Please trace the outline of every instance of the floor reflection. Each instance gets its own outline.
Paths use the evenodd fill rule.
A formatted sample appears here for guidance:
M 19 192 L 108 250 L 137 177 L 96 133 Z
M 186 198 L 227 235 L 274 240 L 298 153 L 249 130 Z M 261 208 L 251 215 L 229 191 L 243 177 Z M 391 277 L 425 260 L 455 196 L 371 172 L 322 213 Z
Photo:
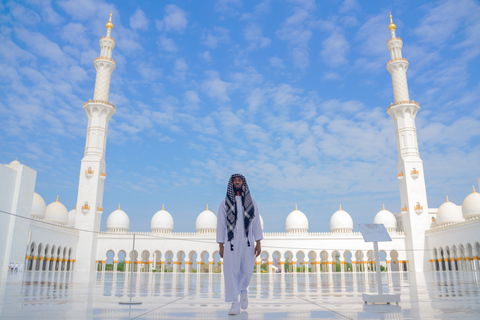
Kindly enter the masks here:
M 361 299 L 362 292 L 376 293 L 375 273 L 263 274 L 253 276 L 249 290 L 249 309 L 236 316 L 227 316 L 228 305 L 224 301 L 223 275 L 219 274 L 148 273 L 97 273 L 92 275 L 64 272 L 29 272 L 4 275 L 0 288 L 0 319 L 30 318 L 93 319 L 232 319 L 262 319 L 361 318 L 418 319 L 431 318 L 450 319 L 454 315 L 460 315 L 464 319 L 480 319 L 479 294 L 479 272 L 396 273 L 382 273 L 383 291 L 400 293 L 402 301 L 399 306 L 379 305 L 365 305 Z M 132 306 L 119 305 L 130 300 L 143 303 Z

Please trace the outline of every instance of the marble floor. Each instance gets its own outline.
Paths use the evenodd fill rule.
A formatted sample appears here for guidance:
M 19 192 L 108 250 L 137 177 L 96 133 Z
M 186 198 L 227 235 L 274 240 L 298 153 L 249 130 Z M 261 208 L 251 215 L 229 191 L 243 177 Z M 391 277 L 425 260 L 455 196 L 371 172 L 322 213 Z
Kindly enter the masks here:
M 130 274 L 120 273 L 98 273 L 89 275 L 65 272 L 28 272 L 8 274 L 0 274 L 0 319 L 276 319 L 438 319 L 480 319 L 479 272 L 477 272 L 382 273 L 383 291 L 402 295 L 400 305 L 390 304 L 364 304 L 361 293 L 376 292 L 375 273 L 269 274 L 253 275 L 249 290 L 249 307 L 236 316 L 227 316 L 228 305 L 224 301 L 223 275 L 219 274 L 145 273 Z M 131 301 L 143 303 L 139 305 L 122 305 L 118 303 Z

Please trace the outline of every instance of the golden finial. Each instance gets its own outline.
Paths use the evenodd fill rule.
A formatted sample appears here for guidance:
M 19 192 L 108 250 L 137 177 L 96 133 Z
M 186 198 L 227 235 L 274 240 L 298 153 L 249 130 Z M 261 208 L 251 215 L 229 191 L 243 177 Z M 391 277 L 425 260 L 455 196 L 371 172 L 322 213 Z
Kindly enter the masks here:
M 449 202 L 448 195 L 446 197 L 446 202 Z
M 339 210 L 342 210 L 341 203 L 339 206 Z
M 208 203 L 206 206 L 206 210 L 210 210 L 208 208 Z
M 120 204 L 119 202 L 118 209 L 119 211 L 120 209 Z
M 112 12 L 114 11 L 111 11 L 110 16 L 109 22 L 106 24 L 106 28 L 109 29 L 113 29 L 113 25 L 111 21 L 112 17 Z
M 473 186 L 473 193 L 476 193 L 474 185 Z
M 383 210 L 385 210 L 385 205 L 383 203 Z
M 299 210 L 297 208 L 297 203 L 295 206 L 295 210 Z
M 395 30 L 396 28 L 396 26 L 393 22 L 391 12 L 390 10 L 390 20 L 391 22 L 389 26 L 389 30 Z
M 58 202 L 58 200 L 59 196 L 57 194 L 56 202 Z
M 164 204 L 162 204 L 162 210 L 164 210 Z

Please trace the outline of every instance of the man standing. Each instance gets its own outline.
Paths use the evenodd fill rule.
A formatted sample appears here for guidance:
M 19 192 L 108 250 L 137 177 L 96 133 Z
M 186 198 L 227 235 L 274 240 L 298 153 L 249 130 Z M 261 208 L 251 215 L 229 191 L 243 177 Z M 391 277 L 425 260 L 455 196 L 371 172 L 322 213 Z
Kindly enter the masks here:
M 252 199 L 245 177 L 239 174 L 233 174 L 230 178 L 228 184 L 226 198 L 219 206 L 217 224 L 217 243 L 219 243 L 219 254 L 223 258 L 223 262 L 225 285 L 225 302 L 233 302 L 227 314 L 234 315 L 240 313 L 240 306 L 245 310 L 248 306 L 248 296 L 247 289 L 253 272 L 255 256 L 261 255 L 261 245 L 259 241 L 263 239 L 263 235 L 257 205 Z

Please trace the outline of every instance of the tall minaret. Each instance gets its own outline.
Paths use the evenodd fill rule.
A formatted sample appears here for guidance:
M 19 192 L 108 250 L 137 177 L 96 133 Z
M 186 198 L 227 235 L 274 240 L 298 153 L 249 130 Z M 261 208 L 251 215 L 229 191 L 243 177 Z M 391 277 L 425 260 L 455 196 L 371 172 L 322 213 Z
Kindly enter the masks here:
M 407 82 L 406 73 L 409 63 L 402 55 L 402 40 L 396 36 L 395 31 L 396 27 L 390 14 L 390 23 L 389 28 L 392 38 L 386 42 L 392 59 L 387 63 L 387 70 L 391 73 L 395 104 L 394 102 L 387 108 L 387 112 L 395 122 L 398 154 L 398 175 L 400 187 L 401 203 L 401 217 L 406 239 L 408 266 L 410 271 L 423 271 L 426 266 L 425 260 L 427 256 L 424 251 L 425 247 L 425 232 L 429 227 L 431 221 L 428 216 L 428 207 L 425 182 L 424 177 L 423 162 L 420 158 L 416 134 L 415 119 L 417 113 L 420 108 L 418 102 L 410 101 Z
M 87 231 L 80 231 L 76 253 L 75 271 L 90 271 L 95 270 L 95 264 L 97 245 L 97 236 L 96 232 L 100 231 L 101 215 L 103 211 L 103 194 L 106 171 L 105 156 L 108 122 L 116 110 L 114 105 L 108 101 L 111 74 L 117 65 L 111 58 L 116 41 L 110 36 L 113 25 L 111 21 L 112 13 L 106 26 L 108 34 L 100 39 L 101 52 L 99 57 L 95 59 L 94 64 L 97 71 L 95 87 L 93 100 L 86 102 L 83 107 L 87 113 L 88 121 L 85 152 L 81 164 L 75 220 L 75 228 Z

